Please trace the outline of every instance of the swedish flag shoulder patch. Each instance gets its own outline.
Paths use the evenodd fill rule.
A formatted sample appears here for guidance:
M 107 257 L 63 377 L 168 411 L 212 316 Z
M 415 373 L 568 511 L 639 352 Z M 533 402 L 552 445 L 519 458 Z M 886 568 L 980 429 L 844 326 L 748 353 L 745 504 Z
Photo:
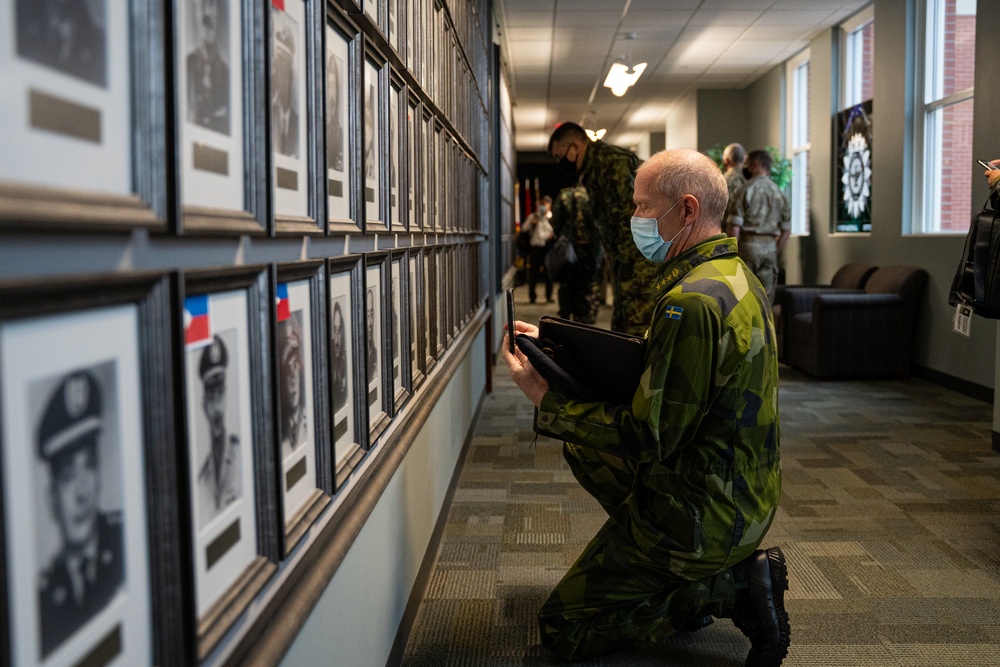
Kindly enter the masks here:
M 683 312 L 683 308 L 676 306 L 666 306 L 664 314 L 667 319 L 680 320 Z

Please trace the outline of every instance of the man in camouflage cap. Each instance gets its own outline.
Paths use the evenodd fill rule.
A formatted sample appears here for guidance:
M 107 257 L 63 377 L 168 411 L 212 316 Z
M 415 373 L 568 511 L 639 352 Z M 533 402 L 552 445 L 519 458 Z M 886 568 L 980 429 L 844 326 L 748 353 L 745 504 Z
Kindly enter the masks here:
M 557 161 L 559 168 L 565 172 L 579 175 L 580 183 L 587 189 L 595 221 L 603 247 L 610 260 L 613 292 L 612 330 L 642 335 L 647 327 L 653 304 L 648 290 L 656 274 L 656 267 L 639 253 L 629 235 L 628 221 L 633 208 L 632 200 L 635 172 L 641 161 L 632 151 L 599 141 L 592 142 L 580 125 L 567 122 L 558 126 L 549 138 L 548 151 Z
M 653 155 L 636 173 L 633 237 L 645 255 L 660 262 L 653 288 L 655 303 L 648 329 L 645 368 L 630 405 L 580 401 L 552 390 L 519 350 L 511 355 L 504 342 L 504 357 L 514 381 L 537 407 L 538 425 L 565 438 L 564 455 L 577 480 L 608 511 L 609 519 L 564 576 L 538 614 L 542 645 L 565 659 L 576 659 L 657 642 L 679 631 L 704 627 L 714 617 L 729 618 L 752 640 L 746 666 L 778 666 L 788 651 L 790 629 L 783 601 L 788 572 L 781 549 L 757 550 L 775 515 L 781 487 L 779 436 L 777 353 L 769 304 L 760 283 L 737 255 L 736 241 L 722 233 L 721 225 L 728 195 L 724 176 L 709 158 L 692 150 L 670 150 Z M 516 332 L 537 336 L 537 327 L 516 321 Z
M 604 252 L 593 217 L 589 196 L 585 187 L 579 183 L 572 187 L 561 190 L 553 206 L 552 225 L 556 234 L 567 237 L 572 244 L 577 258 L 575 263 L 566 267 L 561 278 L 558 293 L 558 313 L 560 317 L 592 325 L 597 317 L 602 286 L 601 275 L 604 259 Z
M 45 657 L 84 625 L 108 604 L 122 585 L 124 578 L 124 563 L 122 547 L 122 524 L 120 512 L 102 512 L 99 508 L 100 488 L 99 441 L 104 419 L 101 390 L 93 375 L 86 371 L 77 371 L 66 376 L 51 395 L 40 424 L 37 440 L 39 456 L 48 464 L 50 472 L 50 501 L 62 542 L 60 551 L 42 574 L 39 584 L 39 610 L 41 622 L 41 655 Z
M 764 287 L 769 299 L 773 301 L 778 274 L 777 258 L 790 234 L 790 211 L 787 199 L 770 177 L 771 155 L 765 150 L 754 150 L 746 157 L 751 178 L 732 195 L 728 206 L 726 224 L 727 233 L 738 240 L 739 254 L 758 278 Z
M 208 421 L 211 442 L 211 446 L 199 470 L 198 478 L 201 527 L 241 496 L 240 452 L 238 436 L 227 432 L 226 415 L 226 378 L 228 363 L 228 351 L 221 338 L 216 334 L 210 344 L 203 349 L 199 364 L 199 374 L 203 384 L 203 409 Z

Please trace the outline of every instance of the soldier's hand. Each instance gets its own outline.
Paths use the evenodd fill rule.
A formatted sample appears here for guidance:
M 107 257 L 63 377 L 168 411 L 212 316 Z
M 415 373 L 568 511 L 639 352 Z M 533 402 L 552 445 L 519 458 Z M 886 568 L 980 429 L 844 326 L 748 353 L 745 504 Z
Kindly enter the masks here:
M 520 349 L 516 345 L 513 353 L 509 352 L 508 340 L 509 332 L 504 339 L 502 347 L 502 353 L 512 379 L 515 383 L 536 407 L 540 406 L 542 398 L 549 388 L 548 382 L 540 375 Z M 515 332 L 519 334 L 523 333 L 537 338 L 538 330 L 535 326 L 519 321 L 515 321 Z

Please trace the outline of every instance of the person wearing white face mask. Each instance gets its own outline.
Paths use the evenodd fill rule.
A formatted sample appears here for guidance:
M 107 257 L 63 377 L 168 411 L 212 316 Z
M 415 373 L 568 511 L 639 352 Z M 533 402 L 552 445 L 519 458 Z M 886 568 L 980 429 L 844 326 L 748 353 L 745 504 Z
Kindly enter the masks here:
M 659 267 L 652 288 L 653 311 L 646 334 L 645 370 L 629 404 L 620 405 L 584 400 L 553 390 L 519 349 L 509 353 L 506 340 L 502 349 L 512 379 L 537 408 L 537 422 L 566 441 L 562 453 L 575 477 L 609 514 L 605 524 L 556 587 L 538 614 L 541 644 L 563 658 L 577 660 L 621 649 L 654 644 L 679 631 L 700 629 L 716 618 L 729 618 L 751 641 L 747 667 L 777 667 L 787 654 L 791 630 L 783 596 L 788 584 L 786 560 L 780 548 L 758 549 L 775 515 L 781 488 L 777 350 L 769 302 L 761 284 L 737 254 L 737 241 L 721 231 L 728 195 L 725 178 L 709 158 L 693 150 L 669 150 L 652 155 L 636 172 L 631 232 L 638 250 Z M 515 321 L 515 333 L 538 336 L 538 327 Z

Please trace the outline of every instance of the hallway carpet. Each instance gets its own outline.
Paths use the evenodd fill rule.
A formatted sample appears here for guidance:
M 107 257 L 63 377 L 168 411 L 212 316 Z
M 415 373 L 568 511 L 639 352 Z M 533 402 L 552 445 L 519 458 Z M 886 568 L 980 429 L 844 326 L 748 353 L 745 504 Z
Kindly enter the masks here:
M 919 380 L 874 382 L 817 382 L 783 366 L 779 398 L 782 421 L 783 495 L 778 514 L 763 546 L 781 546 L 789 562 L 790 588 L 785 597 L 793 632 L 786 666 L 971 667 L 1000 665 L 1000 456 L 990 450 L 992 406 Z M 567 568 L 606 519 L 602 509 L 577 485 L 561 456 L 561 443 L 532 434 L 532 406 L 511 382 L 501 359 L 462 471 L 434 569 L 406 647 L 404 667 L 490 667 L 561 664 L 540 647 L 535 613 Z M 750 642 L 726 619 L 697 632 L 680 634 L 657 646 L 607 656 L 578 664 L 638 667 L 658 665 L 736 667 L 743 665 Z M 516 290 L 519 319 L 533 322 L 552 305 L 529 306 L 525 287 Z M 600 320 L 606 327 L 610 309 L 603 307 Z

